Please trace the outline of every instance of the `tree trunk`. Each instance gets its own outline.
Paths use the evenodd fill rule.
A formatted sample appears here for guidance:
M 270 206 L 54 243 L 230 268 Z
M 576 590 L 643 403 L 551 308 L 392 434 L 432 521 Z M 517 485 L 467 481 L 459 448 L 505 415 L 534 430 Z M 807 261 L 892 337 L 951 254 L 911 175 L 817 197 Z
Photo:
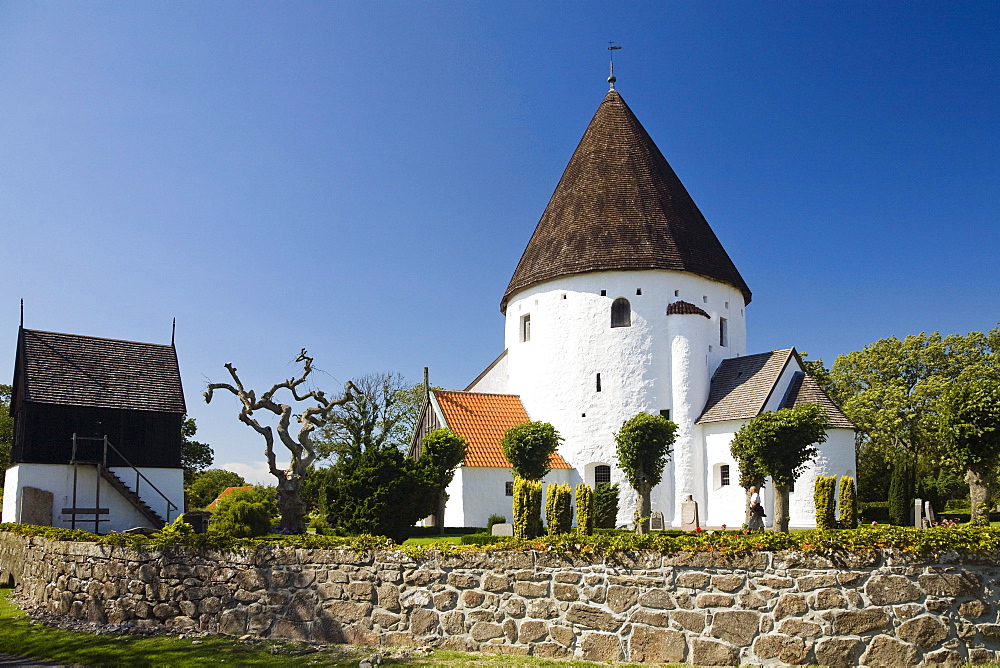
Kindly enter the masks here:
M 745 518 L 744 527 L 748 526 L 752 518 L 752 515 L 750 507 L 751 495 L 750 488 L 746 488 L 745 493 Z M 759 486 L 757 490 L 760 490 Z
M 277 503 L 281 517 L 277 533 L 287 535 L 297 535 L 306 533 L 304 518 L 307 512 L 306 504 L 302 500 L 300 494 L 304 477 L 292 471 L 285 471 L 283 477 L 279 478 L 277 488 Z
M 775 484 L 774 505 L 772 509 L 772 527 L 774 531 L 787 533 L 789 521 L 789 486 L 783 486 Z
M 447 501 L 449 496 L 446 492 L 442 491 L 439 497 L 438 503 L 437 505 L 436 520 L 439 530 L 439 535 L 444 535 L 445 531 L 445 513 Z
M 969 466 L 964 480 L 969 484 L 970 490 L 971 512 L 971 523 L 976 524 L 983 523 L 989 525 L 989 509 L 991 497 L 989 482 L 985 468 L 978 466 Z
M 638 483 L 636 490 L 636 508 L 634 516 L 635 529 L 637 535 L 643 535 L 649 532 L 649 520 L 651 513 L 651 489 L 649 483 Z

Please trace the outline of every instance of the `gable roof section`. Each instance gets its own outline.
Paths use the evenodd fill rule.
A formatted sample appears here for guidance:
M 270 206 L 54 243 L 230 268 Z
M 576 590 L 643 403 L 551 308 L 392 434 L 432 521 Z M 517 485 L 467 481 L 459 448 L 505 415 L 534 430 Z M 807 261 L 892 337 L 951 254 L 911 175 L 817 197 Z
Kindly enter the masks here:
M 821 405 L 825 411 L 832 427 L 837 428 L 857 429 L 856 425 L 850 420 L 827 394 L 815 379 L 805 372 L 800 372 L 795 375 L 790 385 L 783 404 L 784 408 L 796 407 L 806 403 L 813 403 Z
M 720 421 L 749 419 L 761 414 L 775 391 L 782 374 L 788 364 L 794 362 L 796 371 L 786 391 L 781 404 L 781 408 L 789 408 L 808 403 L 816 403 L 823 407 L 833 428 L 857 429 L 854 425 L 813 378 L 803 371 L 801 361 L 793 348 L 723 360 L 712 379 L 709 397 L 704 412 L 696 423 L 701 424 Z
M 752 294 L 720 241 L 658 148 L 617 91 L 608 91 L 570 160 L 516 268 L 500 305 L 503 313 L 511 296 L 527 287 L 560 276 L 597 271 L 666 269 L 693 273 L 731 285 L 741 291 L 749 304 Z
M 510 468 L 510 464 L 503 453 L 500 443 L 505 433 L 510 427 L 531 421 L 518 395 L 477 393 L 473 392 L 431 390 L 448 427 L 468 440 L 469 446 L 464 463 L 465 466 Z M 552 469 L 568 469 L 572 467 L 557 453 L 550 458 L 549 464 Z
M 178 413 L 186 412 L 176 352 L 173 346 L 22 329 L 19 336 L 15 381 L 20 383 L 23 400 L 29 402 L 102 408 Z

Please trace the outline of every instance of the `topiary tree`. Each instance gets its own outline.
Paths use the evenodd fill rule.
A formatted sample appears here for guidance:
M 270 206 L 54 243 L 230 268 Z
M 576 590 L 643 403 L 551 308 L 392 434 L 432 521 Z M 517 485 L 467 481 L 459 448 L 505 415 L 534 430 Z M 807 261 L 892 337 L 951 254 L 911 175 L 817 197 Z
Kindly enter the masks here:
M 1000 382 L 992 380 L 979 380 L 951 385 L 943 395 L 939 410 L 938 429 L 940 435 L 942 458 L 954 467 L 965 471 L 965 479 L 970 488 L 971 511 L 973 524 L 988 523 L 988 514 L 991 497 L 991 488 L 996 467 L 1000 464 Z
M 913 498 L 913 467 L 908 460 L 904 459 L 896 463 L 892 470 L 889 489 L 888 508 L 890 523 L 900 526 L 909 525 L 909 514 Z
M 654 416 L 647 413 L 640 413 L 624 423 L 621 429 L 615 436 L 617 447 L 617 458 L 619 467 L 636 493 L 635 525 L 637 535 L 648 533 L 651 511 L 650 497 L 652 488 L 660 482 L 665 464 L 669 460 L 675 438 L 677 424 L 661 416 Z
M 553 483 L 548 485 L 546 503 L 546 526 L 548 535 L 556 535 L 569 533 L 572 528 L 572 519 L 573 515 L 572 504 L 572 490 L 568 484 Z
M 542 484 L 537 481 L 532 481 L 519 477 L 515 477 L 513 495 L 513 535 L 519 539 L 528 539 L 538 537 L 541 533 L 541 520 L 540 511 L 542 492 Z
M 520 530 L 528 532 L 518 537 L 531 538 L 540 535 L 541 523 L 541 484 L 538 485 L 538 493 L 526 493 L 518 494 L 518 481 L 539 481 L 550 471 L 550 458 L 555 453 L 562 438 L 551 424 L 543 422 L 529 422 L 513 426 L 507 430 L 501 442 L 502 450 L 514 473 L 515 491 L 513 501 L 514 531 L 518 535 L 519 518 L 523 519 Z M 531 507 L 518 507 L 522 503 L 531 503 Z
M 839 512 L 838 517 L 840 529 L 855 529 L 858 525 L 858 518 L 857 495 L 856 486 L 854 478 L 847 476 L 842 476 L 840 480 L 839 489 Z
M 598 483 L 593 490 L 594 500 L 594 528 L 615 529 L 619 507 L 619 500 L 620 492 L 618 484 Z
M 835 519 L 835 499 L 834 495 L 836 476 L 817 476 L 815 480 L 814 493 L 816 528 L 820 530 L 831 530 L 836 528 Z
M 580 483 L 575 487 L 576 499 L 577 527 L 577 531 L 584 535 L 592 535 L 594 527 L 594 493 L 592 489 L 584 483 Z
M 788 532 L 788 497 L 791 486 L 818 452 L 817 445 L 826 441 L 829 421 L 823 408 L 817 404 L 804 404 L 799 406 L 761 414 L 751 419 L 737 432 L 731 444 L 731 453 L 739 464 L 742 482 L 745 470 L 750 474 L 763 474 L 771 478 L 775 489 L 774 512 L 774 530 Z
M 442 535 L 444 532 L 444 524 L 445 508 L 448 496 L 446 491 L 454 476 L 455 470 L 464 460 L 469 445 L 466 439 L 447 428 L 440 428 L 430 432 L 424 436 L 421 446 L 419 461 L 424 469 L 430 485 L 438 490 L 436 506 L 434 512 L 438 520 L 438 526 Z

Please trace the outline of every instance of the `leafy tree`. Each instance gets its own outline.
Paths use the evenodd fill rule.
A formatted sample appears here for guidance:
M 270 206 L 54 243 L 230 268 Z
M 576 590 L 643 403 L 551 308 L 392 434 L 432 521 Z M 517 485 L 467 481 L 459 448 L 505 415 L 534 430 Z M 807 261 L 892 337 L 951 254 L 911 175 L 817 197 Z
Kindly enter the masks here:
M 663 469 L 670 457 L 676 436 L 677 424 L 661 416 L 654 416 L 647 413 L 640 413 L 623 423 L 621 430 L 615 436 L 617 447 L 617 461 L 627 480 L 636 493 L 635 525 L 637 534 L 641 535 L 648 532 L 651 509 L 650 495 L 652 489 L 661 481 Z
M 408 385 L 402 375 L 395 373 L 374 373 L 351 381 L 356 390 L 351 399 L 334 410 L 316 438 L 317 457 L 334 463 L 345 457 L 355 456 L 367 450 L 393 447 L 405 452 L 410 444 L 410 439 L 425 401 L 424 384 Z
M 277 515 L 277 505 L 275 501 L 275 489 L 271 487 L 256 486 L 252 489 L 237 490 L 220 501 L 211 516 L 209 526 L 210 530 L 241 538 L 246 538 L 271 534 L 272 520 Z
M 829 423 L 823 408 L 816 404 L 804 404 L 794 408 L 787 408 L 761 414 L 749 420 L 736 434 L 731 444 L 731 453 L 740 466 L 742 481 L 744 468 L 763 473 L 771 478 L 775 490 L 774 525 L 776 531 L 788 532 L 788 497 L 791 486 L 804 470 L 807 463 L 815 457 L 818 451 L 817 445 L 826 441 Z
M 207 507 L 210 503 L 216 499 L 221 492 L 230 487 L 237 487 L 246 486 L 247 482 L 239 474 L 223 469 L 211 469 L 198 474 L 192 484 L 184 486 L 188 502 L 188 507 L 192 509 Z
M 819 359 L 815 360 L 809 360 L 807 352 L 799 352 L 799 356 L 804 366 L 807 373 L 815 379 L 822 389 L 832 396 L 835 391 L 835 386 L 832 375 L 830 370 L 825 367 L 823 360 Z
M 939 430 L 943 447 L 943 458 L 952 465 L 965 471 L 970 490 L 971 511 L 973 524 L 980 522 L 985 509 L 988 524 L 988 507 L 991 499 L 990 488 L 993 482 L 995 469 L 1000 462 L 1000 381 L 990 380 L 979 380 L 953 385 L 946 390 L 942 398 L 939 414 Z
M 941 444 L 938 423 L 939 400 L 950 385 L 985 378 L 1000 379 L 1000 327 L 986 333 L 974 332 L 964 335 L 941 336 L 938 332 L 907 336 L 902 340 L 892 337 L 879 340 L 858 351 L 838 357 L 831 372 L 833 391 L 831 395 L 863 433 L 859 449 L 859 495 L 872 501 L 868 483 L 886 479 L 883 463 L 908 458 L 915 464 L 918 479 L 937 471 L 939 467 L 936 451 Z
M 515 535 L 521 538 L 531 538 L 539 535 L 541 524 L 541 485 L 521 486 L 521 481 L 537 483 L 550 471 L 549 461 L 563 439 L 551 424 L 543 422 L 528 422 L 508 428 L 501 442 L 501 446 L 514 474 L 514 495 L 512 503 Z
M 448 496 L 446 491 L 454 476 L 456 468 L 464 461 L 468 447 L 467 439 L 446 428 L 439 428 L 425 435 L 422 442 L 419 461 L 424 469 L 431 484 L 439 491 L 435 510 L 441 534 L 444 534 L 444 520 L 445 508 Z
M 3 487 L 6 469 L 10 467 L 13 439 L 13 434 L 14 420 L 9 414 L 12 395 L 12 388 L 8 385 L 0 385 L 0 488 Z
M 197 474 L 209 468 L 214 461 L 214 452 L 210 445 L 192 439 L 197 431 L 195 419 L 184 415 L 181 429 L 182 441 L 181 464 L 184 471 L 184 485 L 190 485 L 195 479 Z
M 310 512 L 315 512 L 329 523 L 333 520 L 332 512 L 333 500 L 336 493 L 337 470 L 333 467 L 323 467 L 310 470 L 302 489 L 302 498 Z

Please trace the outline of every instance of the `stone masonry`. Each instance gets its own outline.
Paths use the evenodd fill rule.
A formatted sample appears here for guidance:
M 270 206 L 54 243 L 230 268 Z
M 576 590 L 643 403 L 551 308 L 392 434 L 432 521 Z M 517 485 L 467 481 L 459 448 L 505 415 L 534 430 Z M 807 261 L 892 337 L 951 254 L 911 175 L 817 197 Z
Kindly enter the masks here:
M 542 552 L 489 552 L 413 559 L 400 552 L 358 552 L 264 547 L 242 552 L 167 548 L 145 552 L 90 543 L 58 542 L 4 533 L 0 535 L 0 567 L 35 606 L 57 614 L 107 623 L 132 623 L 145 627 L 369 645 L 424 645 L 470 651 L 588 659 L 596 661 L 675 662 L 701 665 L 794 664 L 897 666 L 997 662 L 1000 658 L 1000 565 L 951 555 L 922 560 L 889 551 L 867 557 L 836 561 L 802 553 L 762 553 L 737 558 L 707 553 L 665 555 L 636 552 L 605 557 L 571 557 Z

